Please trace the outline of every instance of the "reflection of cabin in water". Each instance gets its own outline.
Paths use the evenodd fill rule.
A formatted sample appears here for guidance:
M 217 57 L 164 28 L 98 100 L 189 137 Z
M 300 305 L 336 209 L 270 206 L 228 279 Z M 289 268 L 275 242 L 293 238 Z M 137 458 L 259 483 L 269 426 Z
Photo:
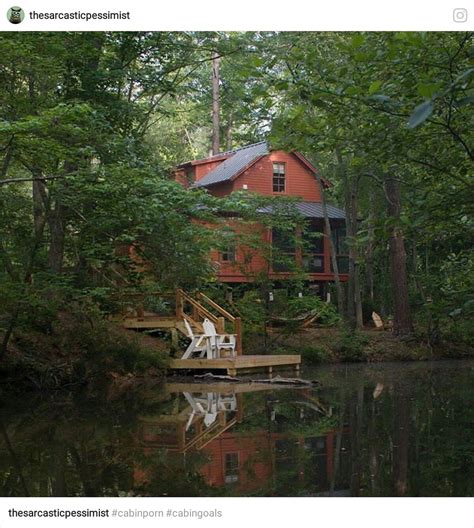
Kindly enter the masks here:
M 278 414 L 278 406 L 272 403 L 272 398 L 268 398 L 265 409 L 259 409 L 266 418 L 267 428 L 258 427 L 254 430 L 246 430 L 244 416 L 244 392 L 272 391 L 271 387 L 262 384 L 252 387 L 248 385 L 223 386 L 219 389 L 211 385 L 171 384 L 170 391 L 181 391 L 170 395 L 168 414 L 141 418 L 140 440 L 145 452 L 152 457 L 156 449 L 166 450 L 167 456 L 178 457 L 192 450 L 201 451 L 209 460 L 200 467 L 199 471 L 209 485 L 218 487 L 231 486 L 236 494 L 251 494 L 268 489 L 270 494 L 284 495 L 302 490 L 310 490 L 311 494 L 344 494 L 348 486 L 347 444 L 347 429 L 318 432 L 305 431 L 304 426 L 298 433 L 298 424 L 285 424 L 286 418 Z M 301 402 L 293 402 L 301 421 L 304 414 L 309 412 L 306 403 L 316 400 L 309 391 L 301 390 Z M 195 392 L 198 387 L 201 392 Z

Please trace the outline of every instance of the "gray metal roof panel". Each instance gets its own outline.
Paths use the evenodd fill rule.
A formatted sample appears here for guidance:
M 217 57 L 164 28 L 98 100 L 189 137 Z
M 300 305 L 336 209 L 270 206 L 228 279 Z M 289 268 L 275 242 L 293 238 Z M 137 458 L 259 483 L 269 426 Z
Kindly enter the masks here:
M 229 181 L 254 161 L 270 152 L 266 140 L 240 149 L 235 150 L 233 155 L 218 165 L 215 169 L 208 173 L 205 177 L 194 183 L 193 187 L 205 187 L 219 183 Z
M 298 212 L 303 216 L 307 218 L 324 218 L 322 204 L 318 202 L 298 202 L 294 204 Z M 326 206 L 329 219 L 334 220 L 338 219 L 343 220 L 345 219 L 345 212 L 337 207 L 327 204 Z M 268 206 L 260 209 L 259 212 L 264 213 L 272 213 L 272 206 Z

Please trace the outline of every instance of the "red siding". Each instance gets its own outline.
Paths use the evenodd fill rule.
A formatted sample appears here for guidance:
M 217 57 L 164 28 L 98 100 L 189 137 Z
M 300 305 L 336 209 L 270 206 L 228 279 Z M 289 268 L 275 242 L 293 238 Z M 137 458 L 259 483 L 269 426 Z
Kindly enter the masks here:
M 251 280 L 256 271 L 261 271 L 267 267 L 267 262 L 262 253 L 260 253 L 255 249 L 238 243 L 236 254 L 236 260 L 234 263 L 223 261 L 220 252 L 216 250 L 212 251 L 210 257 L 216 269 L 219 279 L 225 282 L 246 282 Z M 244 237 L 247 235 L 260 236 L 262 243 L 261 247 L 268 247 L 269 241 L 269 232 L 259 224 L 245 225 L 234 219 L 229 219 L 214 228 L 221 229 L 225 226 L 233 230 L 236 234 Z M 210 224 L 205 224 L 209 227 L 215 227 Z
M 174 171 L 174 177 L 175 181 L 185 187 L 188 187 L 188 182 L 186 177 L 186 173 L 184 169 L 178 169 Z
M 269 154 L 258 161 L 234 180 L 231 187 L 226 183 L 209 187 L 209 191 L 216 196 L 224 196 L 233 191 L 242 190 L 246 184 L 249 191 L 265 195 L 276 196 L 280 195 L 298 197 L 305 201 L 309 201 L 320 202 L 320 195 L 317 182 L 314 176 L 306 166 L 294 155 L 281 151 L 274 151 Z M 285 163 L 286 179 L 286 185 L 285 192 L 273 193 L 273 162 L 280 162 Z
M 303 201 L 320 202 L 321 198 L 317 181 L 312 172 L 296 155 L 282 151 L 274 151 L 259 160 L 232 181 L 225 182 L 208 187 L 207 190 L 216 197 L 224 197 L 236 191 L 246 190 L 268 196 L 290 196 L 299 198 Z M 244 247 L 238 247 L 235 263 L 223 262 L 220 253 L 216 250 L 211 253 L 211 259 L 216 265 L 218 279 L 223 282 L 251 282 L 255 274 L 266 269 L 268 264 L 266 259 L 255 251 Z M 285 163 L 285 192 L 273 192 L 273 162 Z M 325 273 L 313 273 L 308 275 L 310 280 L 317 281 L 334 280 L 334 276 L 330 271 L 329 243 L 325 237 L 324 246 Z M 195 165 L 195 176 L 197 182 L 223 162 L 223 158 L 217 161 L 201 162 Z M 261 233 L 262 247 L 270 243 L 270 235 L 262 226 L 250 226 L 254 233 Z M 270 273 L 270 279 L 283 279 L 292 275 L 287 273 Z M 228 225 L 237 231 L 243 229 L 240 223 L 229 220 Z M 344 275 L 340 278 L 345 281 L 348 276 Z M 177 174 L 177 179 L 183 179 L 182 175 Z M 223 225 L 219 224 L 216 228 L 220 229 Z

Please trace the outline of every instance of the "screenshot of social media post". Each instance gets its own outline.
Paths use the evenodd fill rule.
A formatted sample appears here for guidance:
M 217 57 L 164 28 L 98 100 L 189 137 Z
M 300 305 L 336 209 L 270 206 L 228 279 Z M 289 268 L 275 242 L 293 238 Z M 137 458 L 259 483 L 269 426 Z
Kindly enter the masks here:
M 117 1 L 69 2 L 4 2 L 0 11 L 0 528 L 259 526 L 282 528 L 309 525 L 370 528 L 410 526 L 473 528 L 474 484 L 474 9 L 467 2 L 375 4 L 369 0 L 358 3 L 253 2 L 181 1 L 173 4 Z

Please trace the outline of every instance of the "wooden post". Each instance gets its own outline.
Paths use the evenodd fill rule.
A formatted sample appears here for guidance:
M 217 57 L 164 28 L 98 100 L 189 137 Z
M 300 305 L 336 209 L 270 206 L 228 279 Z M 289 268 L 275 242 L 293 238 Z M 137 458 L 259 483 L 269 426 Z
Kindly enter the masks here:
M 236 317 L 234 323 L 234 332 L 236 335 L 236 354 L 237 356 L 242 355 L 242 328 L 241 319 L 240 317 Z
M 171 328 L 171 341 L 172 349 L 175 353 L 178 349 L 179 345 L 177 329 L 175 328 Z
M 217 321 L 217 332 L 220 334 L 225 334 L 225 321 L 224 317 L 219 317 Z
M 178 320 L 182 320 L 183 318 L 183 304 L 182 293 L 180 289 L 177 289 L 176 294 L 176 304 L 175 308 L 176 318 Z
M 199 310 L 198 309 L 196 305 L 192 304 L 192 317 L 193 321 L 198 322 L 200 318 Z

